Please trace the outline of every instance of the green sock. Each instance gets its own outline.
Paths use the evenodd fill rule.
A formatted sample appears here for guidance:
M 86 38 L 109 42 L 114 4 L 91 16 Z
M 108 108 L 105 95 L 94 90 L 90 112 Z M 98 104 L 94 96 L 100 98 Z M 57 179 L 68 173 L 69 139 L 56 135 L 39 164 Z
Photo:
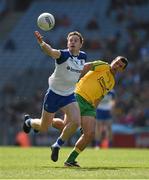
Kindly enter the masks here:
M 70 154 L 67 160 L 67 162 L 74 162 L 75 160 L 79 154 L 76 150 L 73 150 Z

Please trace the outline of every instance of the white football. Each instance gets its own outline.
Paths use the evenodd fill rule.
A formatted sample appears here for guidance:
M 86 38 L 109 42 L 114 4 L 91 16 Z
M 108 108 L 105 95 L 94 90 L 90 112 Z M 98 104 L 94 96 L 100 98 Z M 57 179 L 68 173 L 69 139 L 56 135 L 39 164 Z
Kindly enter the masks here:
M 37 24 L 39 28 L 45 31 L 49 31 L 50 30 L 54 27 L 55 23 L 55 19 L 53 15 L 49 13 L 43 13 L 41 14 L 40 14 L 37 20 Z

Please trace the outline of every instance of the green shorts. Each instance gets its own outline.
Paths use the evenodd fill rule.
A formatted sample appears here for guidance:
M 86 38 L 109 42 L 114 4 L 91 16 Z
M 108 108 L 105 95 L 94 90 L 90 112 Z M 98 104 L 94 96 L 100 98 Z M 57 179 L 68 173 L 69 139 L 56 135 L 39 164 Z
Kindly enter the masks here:
M 96 110 L 94 106 L 91 106 L 93 105 L 88 102 L 88 101 L 78 94 L 76 94 L 76 98 L 80 108 L 81 116 L 91 116 L 95 117 L 96 115 Z

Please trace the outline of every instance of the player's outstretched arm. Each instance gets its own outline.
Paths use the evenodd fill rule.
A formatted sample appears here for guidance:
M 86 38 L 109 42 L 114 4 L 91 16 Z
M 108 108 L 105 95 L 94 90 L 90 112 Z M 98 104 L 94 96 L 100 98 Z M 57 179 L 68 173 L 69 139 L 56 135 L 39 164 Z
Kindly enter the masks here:
M 35 31 L 34 34 L 37 40 L 37 41 L 45 53 L 50 56 L 54 59 L 58 59 L 60 57 L 61 53 L 59 50 L 55 49 L 53 49 L 50 45 L 45 42 L 44 43 L 43 36 L 37 31 Z
M 89 71 L 91 70 L 93 66 L 92 62 L 88 62 L 87 64 L 86 62 L 80 76 L 80 79 Z

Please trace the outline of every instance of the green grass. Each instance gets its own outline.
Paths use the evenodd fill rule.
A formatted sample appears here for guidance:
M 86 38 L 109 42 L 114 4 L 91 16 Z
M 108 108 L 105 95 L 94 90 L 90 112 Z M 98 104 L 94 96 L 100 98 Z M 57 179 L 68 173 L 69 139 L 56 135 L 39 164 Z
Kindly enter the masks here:
M 149 179 L 149 149 L 118 149 L 96 150 L 88 148 L 78 157 L 79 164 L 81 165 L 81 168 L 67 168 L 62 165 L 71 150 L 71 148 L 61 148 L 60 154 L 59 161 L 55 163 L 50 160 L 50 152 L 49 148 L 34 147 L 30 148 L 6 147 L 0 147 L 0 179 Z

